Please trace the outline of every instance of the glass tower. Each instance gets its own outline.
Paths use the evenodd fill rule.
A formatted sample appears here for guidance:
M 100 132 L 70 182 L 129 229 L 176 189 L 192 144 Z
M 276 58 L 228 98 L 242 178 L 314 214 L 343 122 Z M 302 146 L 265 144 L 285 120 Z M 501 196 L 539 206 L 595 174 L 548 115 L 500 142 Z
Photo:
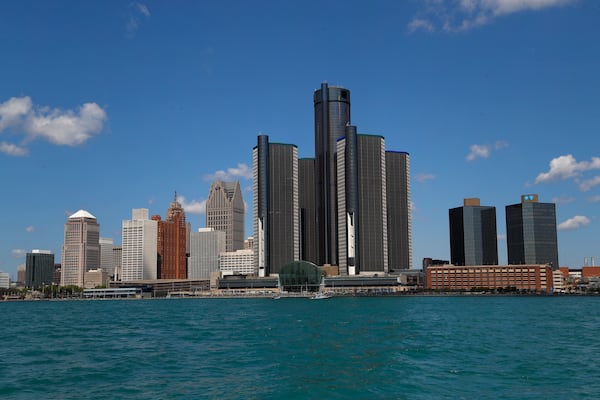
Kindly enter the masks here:
M 538 196 L 534 194 L 521 195 L 521 203 L 506 206 L 507 247 L 509 264 L 542 264 L 551 263 L 553 269 L 559 269 L 555 203 L 538 203 Z
M 321 88 L 315 91 L 314 96 L 315 124 L 315 157 L 316 211 L 317 221 L 319 264 L 338 265 L 337 226 L 337 202 L 336 195 L 337 191 L 336 178 L 336 142 L 345 136 L 346 125 L 350 125 L 350 91 L 341 87 L 329 87 L 326 83 L 322 83 Z

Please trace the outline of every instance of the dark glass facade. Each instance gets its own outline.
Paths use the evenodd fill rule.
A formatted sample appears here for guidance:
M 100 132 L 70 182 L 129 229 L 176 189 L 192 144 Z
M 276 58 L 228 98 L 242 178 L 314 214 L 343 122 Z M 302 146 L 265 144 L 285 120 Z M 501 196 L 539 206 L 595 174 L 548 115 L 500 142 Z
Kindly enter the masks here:
M 378 271 L 387 272 L 387 215 L 385 161 L 384 139 L 380 136 L 358 135 L 357 139 L 358 165 L 358 235 L 359 261 L 360 271 Z
M 300 259 L 314 263 L 318 263 L 317 247 L 316 206 L 315 187 L 315 159 L 312 158 L 298 159 L 298 187 L 300 215 Z
M 346 125 L 350 124 L 350 91 L 340 87 L 330 87 L 324 82 L 320 89 L 315 91 L 314 96 L 315 122 L 315 181 L 317 226 L 319 249 L 319 264 L 338 265 L 337 230 L 337 208 L 336 161 L 335 156 L 337 140 L 345 136 Z
M 509 264 L 542 264 L 551 263 L 554 270 L 559 267 L 555 203 L 541 203 L 534 201 L 523 200 L 522 203 L 506 206 L 507 251 Z
M 487 206 L 465 206 L 456 208 L 449 209 L 451 260 L 452 265 L 462 266 L 483 265 L 498 265 L 497 238 L 496 213 L 495 207 Z
M 291 262 L 298 260 L 300 251 L 298 181 L 298 166 L 297 149 L 295 145 L 270 143 L 265 135 L 260 135 L 254 156 L 255 168 L 254 172 L 258 179 L 254 201 L 258 205 L 255 224 L 255 253 L 258 258 L 259 276 L 268 276 L 275 273 L 279 273 L 281 267 Z M 259 261 L 262 256 L 264 261 Z
M 27 288 L 37 289 L 41 288 L 45 285 L 50 285 L 54 283 L 60 283 L 54 279 L 54 254 L 46 253 L 33 252 L 26 254 L 26 275 L 25 284 Z
M 386 174 L 387 208 L 388 252 L 388 266 L 390 270 L 410 269 L 412 266 L 412 239 L 410 205 L 410 158 L 409 153 L 386 151 Z

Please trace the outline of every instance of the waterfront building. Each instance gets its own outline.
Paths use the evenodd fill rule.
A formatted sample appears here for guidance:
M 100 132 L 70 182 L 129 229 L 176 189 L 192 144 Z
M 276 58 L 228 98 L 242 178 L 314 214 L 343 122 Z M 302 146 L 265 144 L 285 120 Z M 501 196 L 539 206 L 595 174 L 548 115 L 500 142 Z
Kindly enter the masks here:
M 158 229 L 157 221 L 150 220 L 148 209 L 142 208 L 132 210 L 132 220 L 123 220 L 122 225 L 122 281 L 149 280 L 157 279 L 157 251 Z
M 531 292 L 553 292 L 553 271 L 549 264 L 542 264 L 530 265 L 524 264 L 522 265 L 509 265 L 505 266 L 495 265 L 463 266 L 446 265 L 440 266 L 431 266 L 426 269 L 426 279 L 427 289 L 440 290 L 515 290 Z
M 21 264 L 17 266 L 17 281 L 18 285 L 25 285 L 26 279 L 26 264 Z M 53 280 L 53 282 L 57 282 L 59 281 Z
M 107 238 L 101 237 L 99 238 L 100 252 L 100 267 L 108 273 L 113 275 L 114 271 L 114 264 L 113 253 L 114 243 L 112 238 Z
M 201 228 L 196 232 L 191 232 L 190 237 L 190 249 L 189 264 L 188 279 L 205 280 L 210 279 L 210 274 L 219 270 L 219 255 L 226 250 L 226 234 L 224 231 L 216 230 L 213 228 Z
M 25 287 L 35 289 L 41 288 L 45 285 L 50 285 L 54 283 L 54 254 L 49 250 L 41 250 L 35 249 L 26 254 L 26 268 Z
M 338 265 L 338 226 L 337 195 L 338 191 L 337 184 L 336 163 L 337 141 L 346 135 L 346 126 L 351 124 L 350 111 L 350 91 L 342 87 L 330 86 L 326 83 L 322 83 L 320 89 L 315 90 L 313 98 L 314 106 L 315 130 L 315 181 L 317 240 L 318 246 L 318 265 Z
M 185 213 L 175 194 L 175 199 L 170 204 L 164 220 L 158 215 L 154 215 L 151 219 L 157 222 L 157 250 L 158 254 L 157 263 L 157 275 L 159 279 L 187 279 L 187 227 Z
M 385 155 L 386 159 L 387 218 L 388 248 L 388 267 L 390 272 L 394 271 L 412 269 L 412 231 L 411 208 L 410 171 L 410 156 L 408 152 L 386 151 Z
M 347 126 L 347 136 L 337 141 L 337 168 L 338 252 L 339 272 L 343 275 L 355 275 L 361 272 L 388 272 L 388 257 L 386 168 L 384 139 L 380 136 L 366 135 L 357 135 L 355 126 Z
M 99 269 L 95 269 L 86 271 L 85 275 L 84 284 L 84 289 L 91 289 L 99 287 L 107 287 L 109 280 L 109 276 L 107 271 L 101 268 Z
M 278 273 L 282 266 L 299 259 L 300 255 L 299 205 L 298 188 L 298 163 L 297 146 L 288 144 L 270 143 L 267 135 L 259 135 L 257 145 L 253 150 L 253 160 L 254 230 L 254 251 L 255 263 L 259 276 L 263 277 Z
M 117 246 L 113 246 L 113 260 L 114 270 L 110 272 L 113 276 L 113 280 L 119 280 L 121 279 L 122 271 L 122 246 L 120 245 L 115 245 Z
M 85 270 L 100 268 L 100 250 L 99 239 L 100 227 L 95 216 L 84 210 L 80 210 L 70 216 L 64 226 L 64 242 L 62 247 L 61 278 L 61 284 L 64 286 L 72 285 L 83 287 Z
M 238 250 L 234 252 L 222 252 L 219 256 L 219 269 L 222 275 L 255 275 L 256 273 L 254 266 L 254 252 L 250 249 L 246 249 L 242 250 Z
M 298 160 L 298 186 L 300 218 L 300 259 L 314 263 L 318 263 L 318 239 L 316 210 L 315 175 L 315 158 L 303 158 Z
M 254 240 L 253 236 L 249 236 L 244 242 L 244 249 L 253 249 L 254 247 Z
M 211 186 L 206 204 L 206 227 L 222 231 L 226 233 L 226 250 L 227 252 L 243 249 L 244 245 L 244 223 L 245 207 L 239 181 L 231 182 L 223 182 L 218 179 L 210 185 Z
M 0 271 L 0 288 L 5 289 L 9 289 L 10 287 L 10 277 L 9 273 Z
M 451 257 L 451 264 L 459 266 L 482 265 L 498 265 L 496 214 L 496 208 L 492 206 L 480 206 L 480 198 L 465 198 L 463 207 L 453 208 L 449 210 L 450 243 Z
M 54 265 L 53 282 L 58 285 L 60 286 L 64 286 L 61 281 L 62 269 L 61 264 L 59 263 L 55 263 Z
M 556 211 L 554 203 L 540 203 L 537 194 L 521 195 L 521 203 L 506 206 L 506 224 L 508 259 L 508 264 L 543 264 L 550 263 L 553 269 L 559 268 L 557 232 L 556 221 Z

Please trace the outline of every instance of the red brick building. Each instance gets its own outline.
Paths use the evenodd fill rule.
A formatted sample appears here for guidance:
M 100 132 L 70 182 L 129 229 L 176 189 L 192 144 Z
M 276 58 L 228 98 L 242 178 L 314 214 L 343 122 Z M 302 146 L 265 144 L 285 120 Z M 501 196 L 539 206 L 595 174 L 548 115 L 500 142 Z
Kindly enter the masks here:
M 497 265 L 465 266 L 445 265 L 441 266 L 429 266 L 426 271 L 426 287 L 430 289 L 453 290 L 465 290 L 480 289 L 484 290 L 503 289 L 513 289 L 540 292 L 551 292 L 553 284 L 552 268 L 548 265 L 513 265 L 501 266 Z
M 187 247 L 187 229 L 185 213 L 182 207 L 175 197 L 175 199 L 168 208 L 165 220 L 161 220 L 159 215 L 152 216 L 152 220 L 158 221 L 158 237 L 157 248 L 158 256 L 157 275 L 159 279 L 187 279 L 187 255 L 186 251 Z

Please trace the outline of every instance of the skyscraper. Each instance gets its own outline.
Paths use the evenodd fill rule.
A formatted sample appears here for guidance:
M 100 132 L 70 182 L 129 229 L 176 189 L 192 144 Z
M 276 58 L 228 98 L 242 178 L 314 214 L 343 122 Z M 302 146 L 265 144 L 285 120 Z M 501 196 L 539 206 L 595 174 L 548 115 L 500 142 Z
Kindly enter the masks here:
M 110 275 L 114 274 L 115 265 L 113 258 L 113 252 L 114 244 L 112 238 L 108 238 L 100 237 L 99 241 L 100 249 L 100 268 L 101 268 Z
M 226 251 L 233 251 L 243 249 L 244 245 L 244 220 L 245 208 L 239 181 L 231 182 L 223 182 L 218 179 L 210 185 L 211 186 L 206 204 L 206 227 L 215 229 L 226 233 Z
M 226 243 L 226 233 L 212 228 L 201 228 L 196 232 L 191 232 L 190 237 L 190 255 L 188 279 L 197 280 L 203 280 L 210 279 L 210 274 L 219 270 L 219 254 L 225 251 Z
M 336 161 L 337 141 L 345 136 L 346 126 L 350 124 L 350 91 L 341 87 L 329 87 L 326 83 L 322 83 L 321 88 L 315 91 L 313 96 L 315 115 L 315 156 L 316 210 L 319 251 L 319 264 L 338 265 L 337 201 L 336 197 L 337 191 Z
M 148 216 L 149 214 L 148 209 L 132 209 L 132 220 L 124 220 L 122 223 L 122 266 L 122 281 L 147 280 L 153 280 L 157 279 L 157 251 L 158 225 L 157 221 L 149 220 Z
M 388 266 L 390 271 L 394 271 L 412 268 L 412 234 L 411 211 L 410 172 L 410 155 L 406 152 L 386 151 L 386 173 L 387 207 L 388 257 Z
M 300 259 L 306 261 L 316 264 L 320 261 L 318 259 L 317 224 L 316 214 L 315 179 L 315 158 L 304 158 L 298 160 L 298 185 L 300 218 Z
M 457 266 L 488 265 L 498 265 L 497 239 L 496 218 L 496 208 L 491 206 L 481 206 L 478 198 L 464 199 L 464 206 L 455 208 L 449 210 L 450 239 L 451 255 L 451 263 Z
M 521 203 L 506 206 L 506 219 L 508 264 L 542 264 L 551 263 L 553 269 L 559 268 L 555 203 L 540 203 L 537 194 L 521 195 Z
M 74 285 L 84 287 L 84 275 L 87 270 L 99 268 L 100 262 L 100 253 L 99 238 L 100 228 L 95 216 L 84 210 L 80 210 L 69 217 L 64 227 L 64 243 L 62 247 L 61 285 L 65 286 Z
M 255 246 L 254 250 L 259 276 L 267 276 L 278 273 L 281 267 L 293 261 L 299 260 L 300 254 L 299 207 L 298 184 L 298 162 L 297 149 L 296 145 L 270 143 L 267 135 L 258 135 L 258 145 L 253 149 L 254 235 Z
M 54 283 L 54 255 L 48 250 L 38 250 L 36 249 L 26 254 L 26 273 L 25 286 L 29 288 L 42 288 L 43 285 L 50 285 Z
M 166 214 L 165 220 L 161 220 L 160 216 L 156 215 L 152 217 L 152 220 L 157 221 L 157 250 L 158 254 L 157 265 L 157 274 L 159 279 L 187 279 L 187 227 L 185 213 L 175 194 L 174 202 L 171 202 Z

